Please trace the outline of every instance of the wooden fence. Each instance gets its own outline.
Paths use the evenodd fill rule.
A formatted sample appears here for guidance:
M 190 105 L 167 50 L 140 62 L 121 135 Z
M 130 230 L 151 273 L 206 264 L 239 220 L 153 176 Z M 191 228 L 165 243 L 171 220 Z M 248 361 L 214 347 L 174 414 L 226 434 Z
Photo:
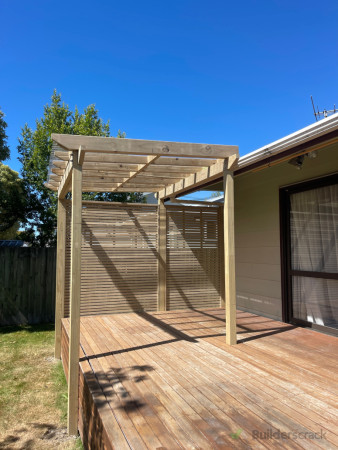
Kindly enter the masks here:
M 14 248 L 9 248 L 5 247 L 0 249 L 0 326 L 18 324 L 32 324 L 45 323 L 54 321 L 55 307 L 55 284 L 56 262 L 56 248 L 32 248 L 28 247 Z

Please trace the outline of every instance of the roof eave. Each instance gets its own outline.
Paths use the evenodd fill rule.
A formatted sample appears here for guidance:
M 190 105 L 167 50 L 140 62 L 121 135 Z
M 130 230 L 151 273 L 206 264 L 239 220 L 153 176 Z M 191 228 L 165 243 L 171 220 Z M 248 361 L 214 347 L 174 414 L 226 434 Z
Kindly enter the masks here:
M 309 143 L 322 136 L 327 135 L 334 131 L 338 130 L 338 113 L 337 113 L 330 116 L 293 133 L 256 150 L 239 158 L 236 170 L 237 172 L 245 167 L 253 166 L 253 164 L 279 154 L 283 153 L 288 150 L 295 149 L 302 144 Z

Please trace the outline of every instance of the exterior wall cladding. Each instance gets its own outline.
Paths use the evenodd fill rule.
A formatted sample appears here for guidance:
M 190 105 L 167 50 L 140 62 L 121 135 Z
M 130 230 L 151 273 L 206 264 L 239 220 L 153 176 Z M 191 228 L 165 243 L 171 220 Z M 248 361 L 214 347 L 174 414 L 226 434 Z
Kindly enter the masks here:
M 282 291 L 281 280 L 279 190 L 282 187 L 317 178 L 338 172 L 338 143 L 319 150 L 315 159 L 305 158 L 301 171 L 286 162 L 254 172 L 240 175 L 235 178 L 235 234 L 236 256 L 237 304 L 239 309 L 245 310 L 282 321 Z

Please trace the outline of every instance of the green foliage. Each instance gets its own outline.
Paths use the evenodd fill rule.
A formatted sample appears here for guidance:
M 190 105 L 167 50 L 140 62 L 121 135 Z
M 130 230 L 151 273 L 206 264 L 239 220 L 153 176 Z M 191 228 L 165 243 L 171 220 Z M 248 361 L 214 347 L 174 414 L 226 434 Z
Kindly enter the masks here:
M 219 191 L 214 191 L 211 196 L 211 198 L 215 198 L 220 196 L 221 195 L 223 194 Z
M 26 197 L 24 187 L 24 185 L 17 172 L 13 171 L 9 166 L 0 163 L 0 193 L 1 191 L 0 200 L 0 239 L 15 239 L 21 222 L 24 221 L 26 209 Z
M 7 144 L 7 137 L 8 139 L 6 132 L 7 124 L 5 120 L 4 119 L 4 113 L 3 113 L 0 108 L 0 161 L 3 161 L 10 158 L 10 150 Z
M 95 105 L 89 105 L 81 114 L 76 107 L 74 113 L 61 99 L 61 95 L 54 91 L 51 100 L 51 104 L 47 104 L 44 108 L 43 117 L 37 120 L 35 130 L 25 125 L 20 136 L 18 149 L 22 166 L 22 174 L 29 204 L 29 213 L 24 224 L 24 230 L 20 237 L 35 246 L 54 246 L 56 241 L 57 194 L 44 186 L 47 179 L 49 160 L 52 148 L 51 133 L 101 136 L 110 136 L 109 122 L 105 123 L 99 117 Z M 120 201 L 127 201 L 131 202 L 142 201 L 143 194 L 125 193 L 118 194 L 110 193 L 84 193 L 83 198 L 89 200 Z M 119 131 L 118 137 L 124 138 L 126 134 Z

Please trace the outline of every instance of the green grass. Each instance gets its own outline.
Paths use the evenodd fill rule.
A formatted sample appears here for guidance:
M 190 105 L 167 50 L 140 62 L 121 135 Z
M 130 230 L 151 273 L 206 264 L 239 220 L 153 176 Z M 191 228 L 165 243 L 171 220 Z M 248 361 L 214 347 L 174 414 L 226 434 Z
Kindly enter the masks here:
M 63 368 L 61 361 L 60 361 L 55 364 L 53 369 L 52 376 L 55 384 L 56 392 L 55 405 L 59 410 L 61 414 L 61 420 L 66 424 L 67 416 L 67 403 L 68 399 L 67 390 L 67 383 Z
M 54 327 L 51 323 L 46 325 L 7 327 L 0 327 L 0 448 L 6 448 L 10 443 L 10 448 L 52 448 L 73 449 L 82 448 L 80 440 L 69 440 L 65 432 L 67 413 L 67 385 L 61 362 L 56 362 L 53 357 L 54 347 Z

